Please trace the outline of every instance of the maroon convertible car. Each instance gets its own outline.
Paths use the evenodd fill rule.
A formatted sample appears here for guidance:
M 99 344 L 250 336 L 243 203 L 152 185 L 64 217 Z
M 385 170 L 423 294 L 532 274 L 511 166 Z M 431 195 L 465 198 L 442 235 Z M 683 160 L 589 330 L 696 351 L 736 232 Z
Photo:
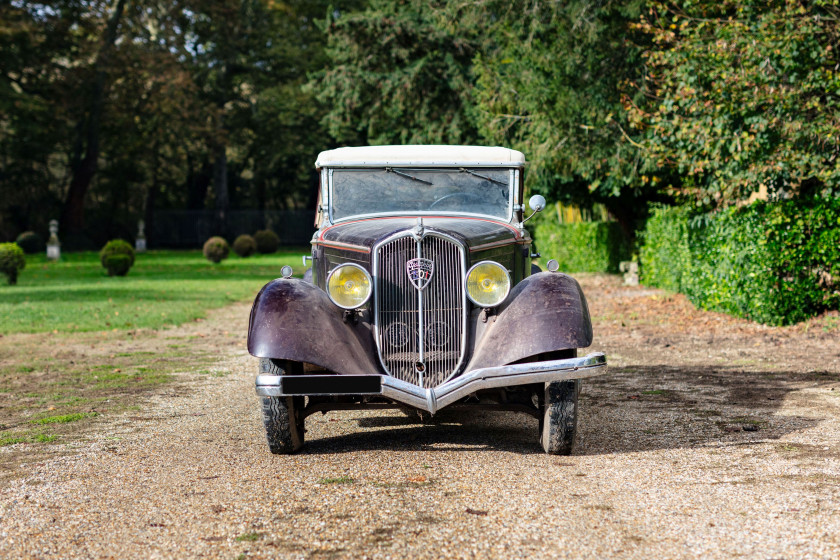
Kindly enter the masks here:
M 528 413 L 540 420 L 540 440 L 546 453 L 571 454 L 575 439 L 580 380 L 606 372 L 606 358 L 601 352 L 578 357 L 578 350 L 592 344 L 592 329 L 586 301 L 577 280 L 557 271 L 557 263 L 550 260 L 545 273 L 532 263 L 532 242 L 523 224 L 528 218 L 522 199 L 525 159 L 521 152 L 499 147 L 447 146 L 380 146 L 342 148 L 320 153 L 316 165 L 320 174 L 320 199 L 310 260 L 311 266 L 302 279 L 292 278 L 290 266 L 258 293 L 250 315 L 248 351 L 260 359 L 255 391 L 260 394 L 269 448 L 274 453 L 293 453 L 303 446 L 305 417 L 316 412 L 361 408 L 399 408 L 430 416 L 445 407 L 477 407 Z M 546 201 L 538 194 L 528 201 L 532 214 L 543 209 Z

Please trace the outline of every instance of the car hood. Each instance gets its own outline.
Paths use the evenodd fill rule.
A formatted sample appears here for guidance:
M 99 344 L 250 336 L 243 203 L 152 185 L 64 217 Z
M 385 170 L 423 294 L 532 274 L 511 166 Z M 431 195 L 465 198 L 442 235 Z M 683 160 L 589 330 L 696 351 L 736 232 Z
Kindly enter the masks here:
M 426 229 L 449 234 L 459 239 L 468 246 L 470 250 L 476 250 L 515 243 L 523 238 L 522 232 L 509 224 L 488 219 L 464 217 L 423 217 L 422 222 Z M 364 249 L 368 252 L 379 241 L 395 233 L 409 229 L 417 225 L 418 220 L 415 216 L 408 218 L 373 218 L 342 223 L 327 227 L 318 232 L 316 241 L 326 246 L 334 245 L 338 247 Z

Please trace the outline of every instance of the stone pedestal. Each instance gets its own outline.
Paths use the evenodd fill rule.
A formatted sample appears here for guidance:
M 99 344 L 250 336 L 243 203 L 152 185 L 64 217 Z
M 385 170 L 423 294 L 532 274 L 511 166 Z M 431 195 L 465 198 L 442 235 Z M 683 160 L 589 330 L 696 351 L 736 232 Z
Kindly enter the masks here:
M 136 252 L 140 253 L 145 252 L 147 248 L 145 235 L 144 232 L 145 224 L 143 220 L 138 221 L 138 233 L 136 237 L 135 244 L 135 248 Z
M 620 263 L 620 271 L 624 273 L 624 285 L 636 286 L 639 285 L 639 270 L 638 263 L 634 261 L 625 261 Z
M 58 220 L 51 220 L 49 223 L 50 236 L 46 244 L 47 260 L 60 260 L 60 243 L 57 236 L 58 228 Z

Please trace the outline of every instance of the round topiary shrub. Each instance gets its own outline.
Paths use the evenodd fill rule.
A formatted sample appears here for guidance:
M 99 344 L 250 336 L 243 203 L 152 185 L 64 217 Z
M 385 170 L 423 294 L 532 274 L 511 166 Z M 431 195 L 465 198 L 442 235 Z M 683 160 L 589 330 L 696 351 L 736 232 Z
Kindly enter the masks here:
M 107 269 L 109 276 L 125 276 L 134 263 L 135 257 L 134 249 L 128 242 L 119 239 L 109 241 L 100 252 L 100 261 L 103 267 Z
M 9 285 L 16 285 L 19 272 L 24 269 L 26 264 L 23 250 L 15 243 L 0 243 L 0 273 L 6 275 Z
M 34 232 L 30 231 L 26 231 L 19 235 L 16 240 L 17 245 L 27 254 L 44 253 L 46 246 L 44 240 L 41 236 Z
M 267 229 L 258 231 L 255 233 L 254 238 L 258 251 L 263 254 L 268 254 L 276 252 L 279 248 L 280 240 L 278 236 L 272 231 Z
M 255 253 L 257 249 L 257 245 L 255 239 L 249 235 L 243 234 L 236 238 L 233 244 L 233 249 L 235 253 L 241 257 L 248 257 Z
M 224 259 L 228 258 L 230 249 L 226 240 L 221 237 L 215 236 L 208 239 L 203 246 L 203 255 L 209 260 L 214 263 L 219 263 Z
M 106 266 L 109 276 L 126 276 L 132 265 L 132 256 L 125 254 L 115 254 L 108 257 L 106 261 Z

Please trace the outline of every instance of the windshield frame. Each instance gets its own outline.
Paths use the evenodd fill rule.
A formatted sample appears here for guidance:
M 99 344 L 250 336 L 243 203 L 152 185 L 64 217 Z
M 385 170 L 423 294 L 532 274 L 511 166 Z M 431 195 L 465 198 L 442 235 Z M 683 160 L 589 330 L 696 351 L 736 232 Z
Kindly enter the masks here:
M 372 217 L 439 216 L 472 217 L 489 219 L 500 222 L 511 223 L 515 215 L 514 211 L 520 182 L 521 167 L 497 165 L 492 166 L 464 165 L 451 164 L 446 166 L 427 164 L 406 166 L 390 166 L 394 169 L 409 173 L 419 170 L 439 170 L 443 168 L 457 169 L 462 167 L 480 173 L 488 167 L 508 170 L 508 197 L 506 213 L 503 218 L 497 215 L 474 212 L 454 211 L 409 211 L 405 210 L 389 212 L 373 212 L 356 214 L 336 219 L 333 213 L 333 173 L 337 170 L 377 170 L 386 171 L 385 166 L 352 166 L 331 167 L 325 169 L 327 182 L 326 194 L 327 202 L 327 216 L 330 224 L 334 224 Z

